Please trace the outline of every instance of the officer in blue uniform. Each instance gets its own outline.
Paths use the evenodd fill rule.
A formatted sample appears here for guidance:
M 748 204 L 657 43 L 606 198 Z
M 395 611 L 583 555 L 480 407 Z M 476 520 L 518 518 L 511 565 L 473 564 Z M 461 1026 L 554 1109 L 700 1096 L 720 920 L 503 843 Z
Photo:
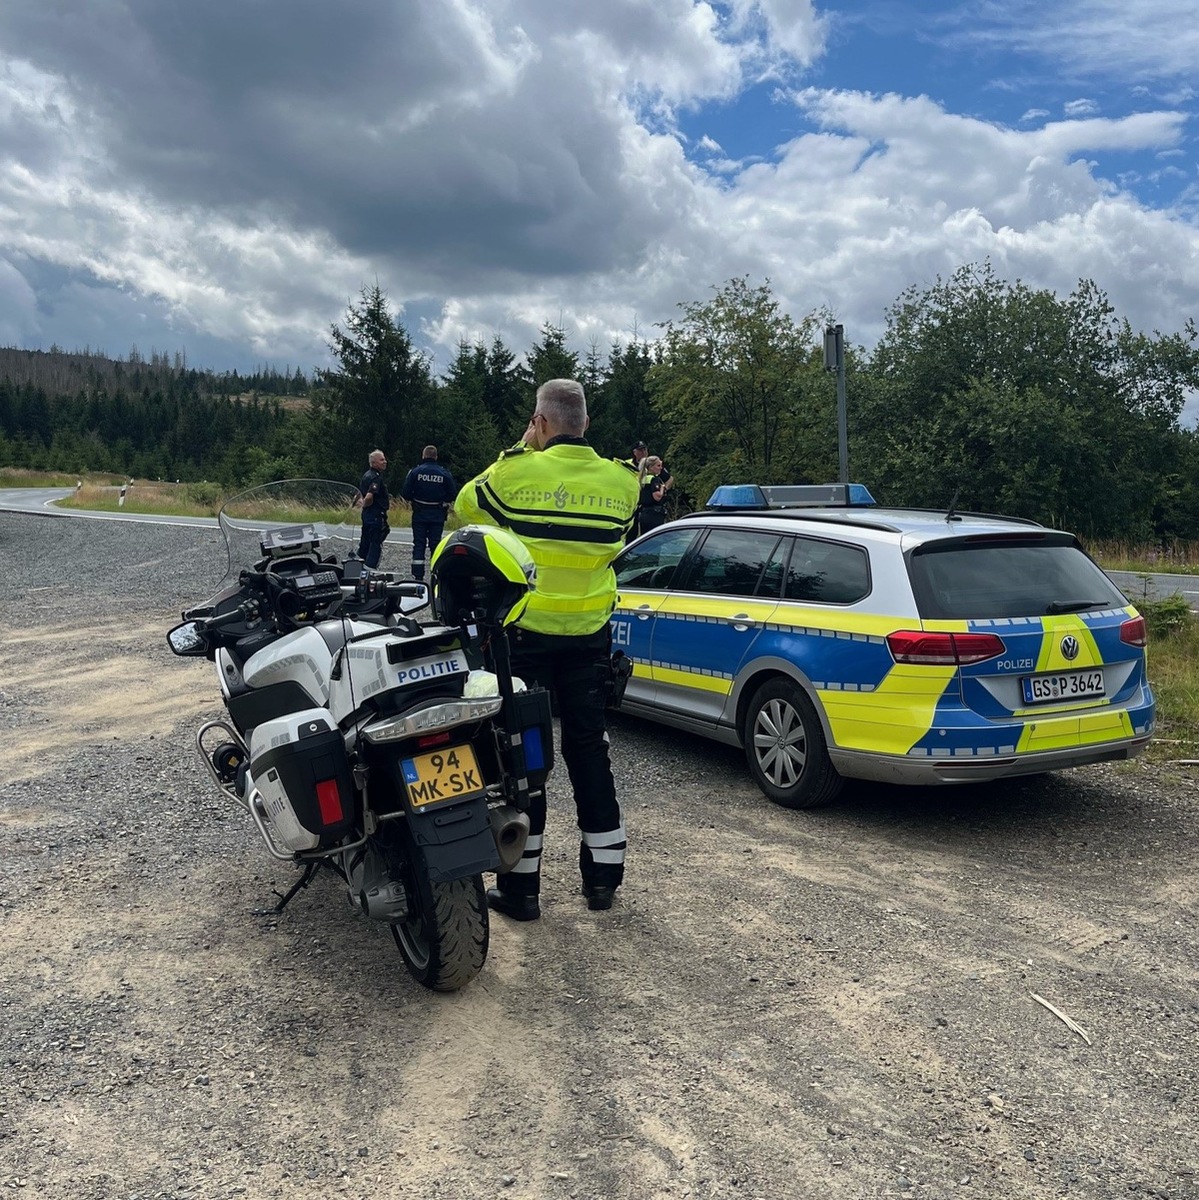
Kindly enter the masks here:
M 436 446 L 428 445 L 423 448 L 421 463 L 409 471 L 400 495 L 412 505 L 412 522 L 413 544 L 412 573 L 415 580 L 424 580 L 426 562 L 442 538 L 447 512 L 454 501 L 458 490 L 451 473 L 437 462 L 438 454 Z
M 358 555 L 370 568 L 379 566 L 382 546 L 389 528 L 387 517 L 390 500 L 383 474 L 388 464 L 384 451 L 377 449 L 371 452 L 368 459 L 368 469 L 362 478 L 355 504 L 362 509 L 362 527 Z

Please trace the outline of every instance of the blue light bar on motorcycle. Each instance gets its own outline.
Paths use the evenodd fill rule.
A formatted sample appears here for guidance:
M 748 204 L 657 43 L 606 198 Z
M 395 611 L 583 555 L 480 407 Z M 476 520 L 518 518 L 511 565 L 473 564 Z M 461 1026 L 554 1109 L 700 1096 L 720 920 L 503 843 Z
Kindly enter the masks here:
M 786 485 L 760 486 L 755 484 L 723 485 L 715 489 L 707 504 L 708 510 L 770 510 L 800 508 L 872 506 L 875 502 L 867 488 L 860 484 L 837 484 L 818 485 Z

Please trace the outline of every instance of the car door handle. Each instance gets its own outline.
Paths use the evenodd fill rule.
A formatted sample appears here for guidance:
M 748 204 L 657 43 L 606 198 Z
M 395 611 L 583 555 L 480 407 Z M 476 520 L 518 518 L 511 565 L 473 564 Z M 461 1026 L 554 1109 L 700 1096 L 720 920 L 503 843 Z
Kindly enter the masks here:
M 754 627 L 758 622 L 748 614 L 740 613 L 726 618 L 726 623 L 739 628 Z
M 649 618 L 654 613 L 654 606 L 650 604 L 643 604 L 634 610 L 637 617 L 643 621 Z

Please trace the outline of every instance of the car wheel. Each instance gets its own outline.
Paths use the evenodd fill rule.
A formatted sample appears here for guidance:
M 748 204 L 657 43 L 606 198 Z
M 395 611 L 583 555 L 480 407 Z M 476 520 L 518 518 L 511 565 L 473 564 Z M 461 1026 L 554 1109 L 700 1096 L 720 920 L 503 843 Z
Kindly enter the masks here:
M 811 808 L 831 802 L 840 790 L 843 782 L 831 763 L 822 727 L 812 702 L 798 686 L 786 679 L 773 679 L 762 685 L 753 696 L 746 710 L 742 733 L 742 739 L 751 773 L 759 787 L 770 800 L 784 807 L 795 809 Z

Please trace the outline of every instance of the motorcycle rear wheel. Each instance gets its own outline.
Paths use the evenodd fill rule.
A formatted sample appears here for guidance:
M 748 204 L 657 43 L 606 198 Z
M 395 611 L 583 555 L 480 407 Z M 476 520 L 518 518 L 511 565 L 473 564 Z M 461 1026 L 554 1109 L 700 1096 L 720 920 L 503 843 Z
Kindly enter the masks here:
M 489 917 L 482 877 L 477 875 L 445 883 L 433 883 L 420 871 L 408 889 L 409 915 L 391 926 L 393 936 L 409 971 L 418 982 L 431 990 L 449 992 L 463 987 L 481 970 L 489 948 Z

